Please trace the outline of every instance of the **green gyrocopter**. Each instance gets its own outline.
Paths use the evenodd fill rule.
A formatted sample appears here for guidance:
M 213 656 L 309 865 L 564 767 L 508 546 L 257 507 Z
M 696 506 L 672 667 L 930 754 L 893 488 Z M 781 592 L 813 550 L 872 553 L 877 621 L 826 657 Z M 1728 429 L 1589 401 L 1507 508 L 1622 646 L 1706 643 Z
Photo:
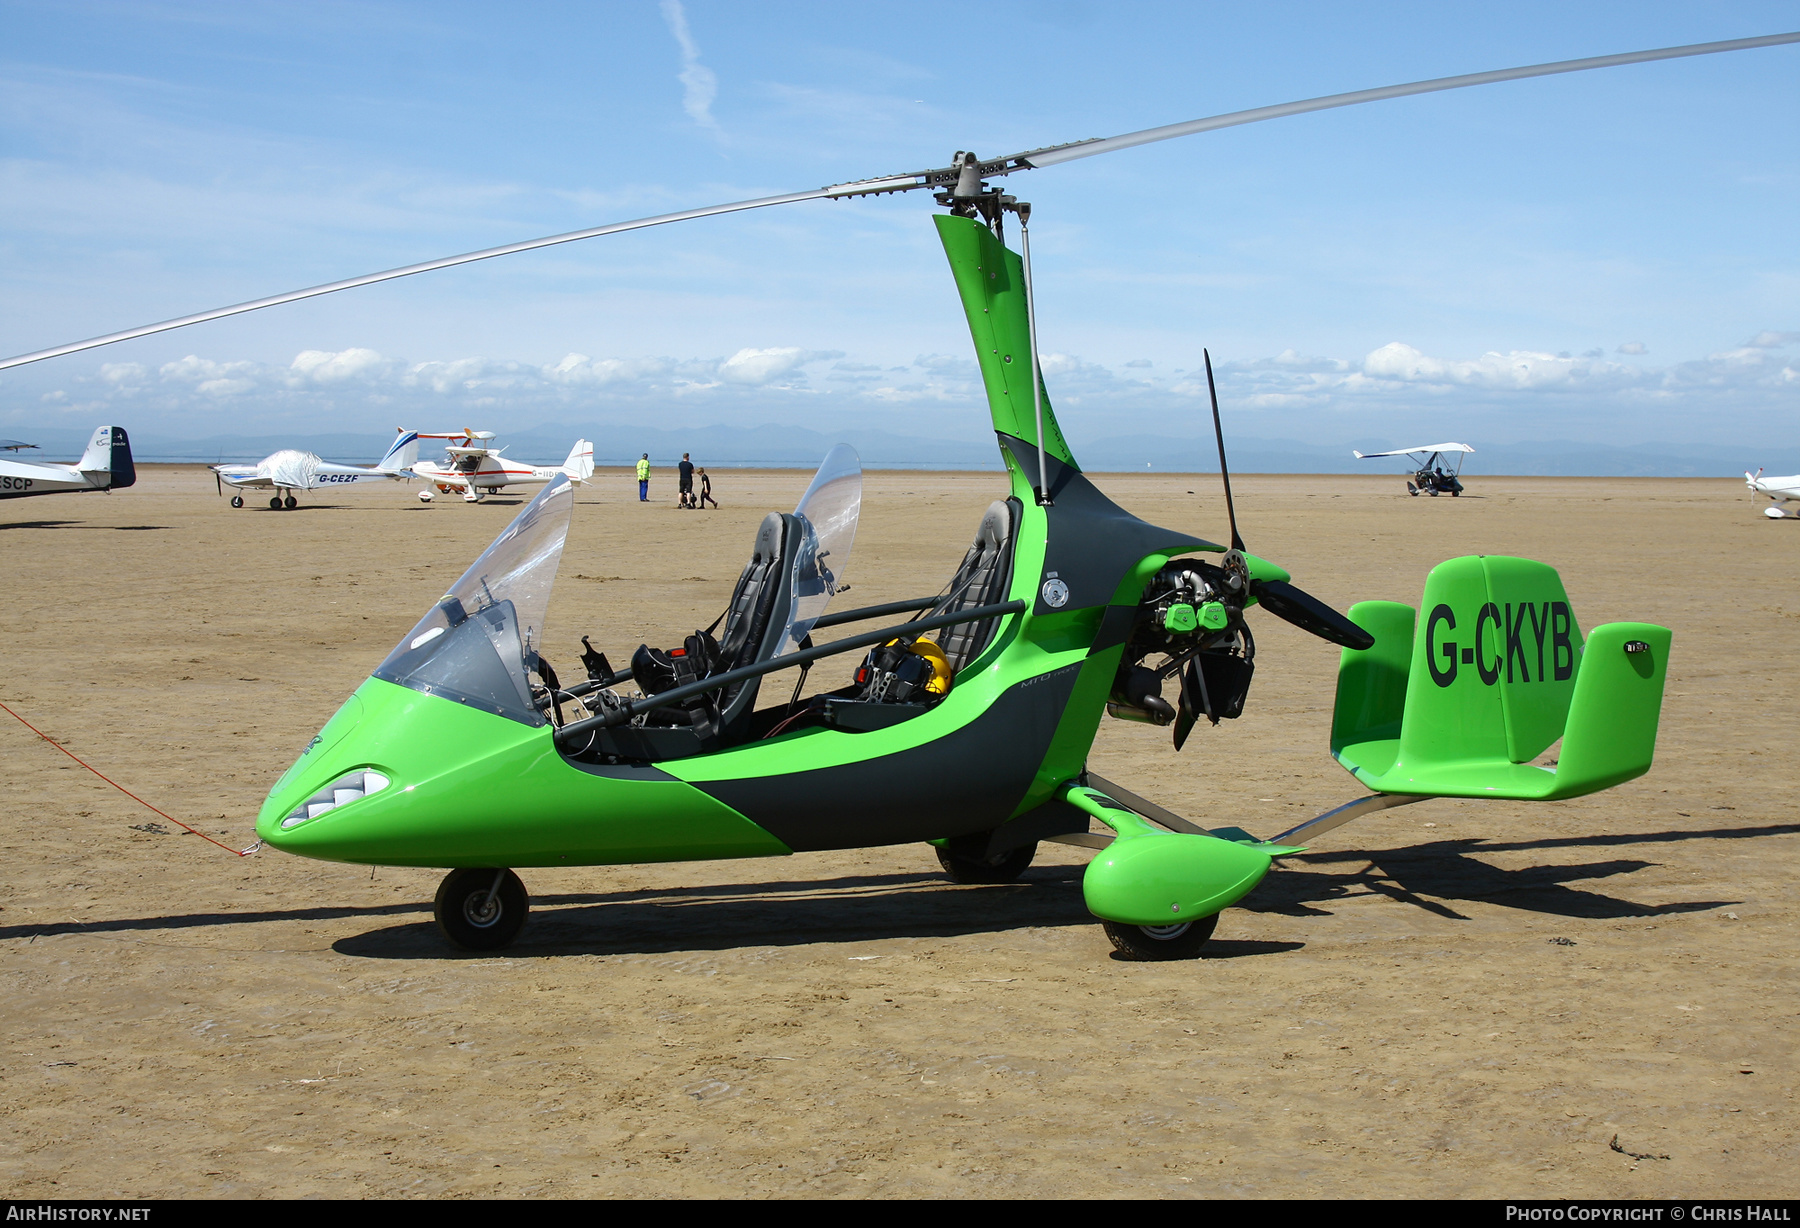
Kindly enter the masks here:
M 1293 586 L 1285 570 L 1246 551 L 1232 514 L 1230 547 L 1146 523 L 1114 504 L 1081 471 L 1057 424 L 1038 366 L 1030 271 L 1029 208 L 986 180 L 1182 135 L 1351 104 L 1506 80 L 1800 41 L 1793 33 L 1472 74 L 1290 103 L 984 161 L 960 152 L 949 167 L 619 223 L 353 278 L 5 360 L 2 368 L 354 286 L 619 231 L 782 203 L 929 189 L 947 211 L 934 218 L 969 325 L 1010 490 L 988 509 L 959 568 L 934 595 L 862 609 L 829 610 L 851 555 L 861 499 L 861 468 L 849 447 L 832 449 L 794 512 L 767 515 L 720 619 L 666 651 L 643 646 L 618 670 L 582 636 L 582 680 L 564 682 L 551 659 L 543 624 L 574 501 L 567 478 L 554 479 L 403 638 L 273 786 L 256 823 L 263 842 L 296 855 L 361 864 L 445 867 L 435 917 L 448 941 L 473 951 L 507 947 L 527 921 L 528 895 L 514 868 L 733 858 L 928 841 L 954 881 L 986 884 L 1016 879 L 1044 840 L 1097 849 L 1083 876 L 1084 900 L 1122 954 L 1153 960 L 1197 955 L 1224 910 L 1256 886 L 1274 859 L 1365 813 L 1435 797 L 1555 800 L 1580 796 L 1641 776 L 1651 766 L 1672 633 L 1650 623 L 1612 623 L 1582 634 L 1556 571 L 1541 563 L 1501 556 L 1454 558 L 1429 573 L 1420 607 L 1366 601 L 1341 614 Z M 1249 611 L 1256 607 L 1342 646 L 1330 750 L 1369 794 L 1265 841 L 1233 827 L 1209 831 L 1085 769 L 1103 715 L 1169 726 L 1178 751 L 1197 723 L 1239 716 L 1256 666 Z M 841 656 L 844 684 L 801 700 L 808 670 Z M 815 645 L 815 631 L 870 626 Z M 1009 215 L 1020 233 L 1019 253 L 1004 243 Z M 1555 768 L 1533 764 L 1560 740 Z

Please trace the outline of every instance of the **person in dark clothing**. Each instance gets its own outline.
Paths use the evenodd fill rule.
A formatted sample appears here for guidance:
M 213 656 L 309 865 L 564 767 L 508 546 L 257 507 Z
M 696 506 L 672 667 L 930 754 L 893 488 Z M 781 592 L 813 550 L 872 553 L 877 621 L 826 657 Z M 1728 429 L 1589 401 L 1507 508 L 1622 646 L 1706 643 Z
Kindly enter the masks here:
M 679 486 L 679 507 L 690 508 L 696 506 L 693 495 L 693 483 L 694 467 L 688 453 L 684 453 L 678 466 Z
M 703 510 L 709 501 L 716 510 L 720 506 L 712 496 L 710 479 L 703 467 L 697 470 L 700 481 L 699 495 L 695 506 Z

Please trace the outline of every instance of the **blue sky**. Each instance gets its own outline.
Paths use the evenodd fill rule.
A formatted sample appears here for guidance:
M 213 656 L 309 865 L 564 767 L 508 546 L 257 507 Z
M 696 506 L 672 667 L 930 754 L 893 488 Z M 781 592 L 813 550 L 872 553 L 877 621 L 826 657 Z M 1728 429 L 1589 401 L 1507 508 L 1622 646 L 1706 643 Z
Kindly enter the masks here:
M 1309 96 L 1502 66 L 1800 29 L 1800 4 L 933 4 L 360 4 L 7 3 L 0 57 L 0 351 L 12 354 L 374 269 L 625 218 L 943 164 L 961 147 L 991 155 Z M 1800 372 L 1800 46 L 1462 90 L 1253 125 L 1014 176 L 1008 189 L 1032 201 L 1042 347 L 1051 388 L 1072 439 L 1203 431 L 1200 346 L 1212 347 L 1232 433 L 1354 445 L 1432 439 L 1717 443 L 1792 455 Z M 816 202 L 610 237 L 288 306 L 0 373 L 0 434 L 85 428 L 100 419 L 179 436 L 573 423 L 615 435 L 636 426 L 839 424 L 974 439 L 986 428 L 967 340 L 922 194 L 860 202 Z

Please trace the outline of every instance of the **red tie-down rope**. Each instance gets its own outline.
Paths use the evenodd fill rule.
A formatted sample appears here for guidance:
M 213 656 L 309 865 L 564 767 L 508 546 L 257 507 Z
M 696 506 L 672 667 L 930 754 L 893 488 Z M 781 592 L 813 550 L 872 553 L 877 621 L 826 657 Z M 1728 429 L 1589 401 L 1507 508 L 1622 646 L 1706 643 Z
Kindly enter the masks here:
M 226 845 L 159 809 L 109 778 L 75 755 L 62 745 L 37 728 L 1 701 L 0 708 L 18 720 L 34 733 L 100 779 L 161 817 L 238 857 L 248 856 L 256 850 L 257 845 L 240 851 Z

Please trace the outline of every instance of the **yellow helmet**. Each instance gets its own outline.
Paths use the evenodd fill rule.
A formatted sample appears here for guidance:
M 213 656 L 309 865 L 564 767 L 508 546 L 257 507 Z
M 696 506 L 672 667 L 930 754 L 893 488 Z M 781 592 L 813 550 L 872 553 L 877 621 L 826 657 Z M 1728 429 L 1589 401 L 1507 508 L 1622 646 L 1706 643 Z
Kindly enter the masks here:
M 951 687 L 953 671 L 944 652 L 935 642 L 927 638 L 918 638 L 909 647 L 909 651 L 925 660 L 931 665 L 933 677 L 925 686 L 926 693 L 936 696 L 946 695 Z

